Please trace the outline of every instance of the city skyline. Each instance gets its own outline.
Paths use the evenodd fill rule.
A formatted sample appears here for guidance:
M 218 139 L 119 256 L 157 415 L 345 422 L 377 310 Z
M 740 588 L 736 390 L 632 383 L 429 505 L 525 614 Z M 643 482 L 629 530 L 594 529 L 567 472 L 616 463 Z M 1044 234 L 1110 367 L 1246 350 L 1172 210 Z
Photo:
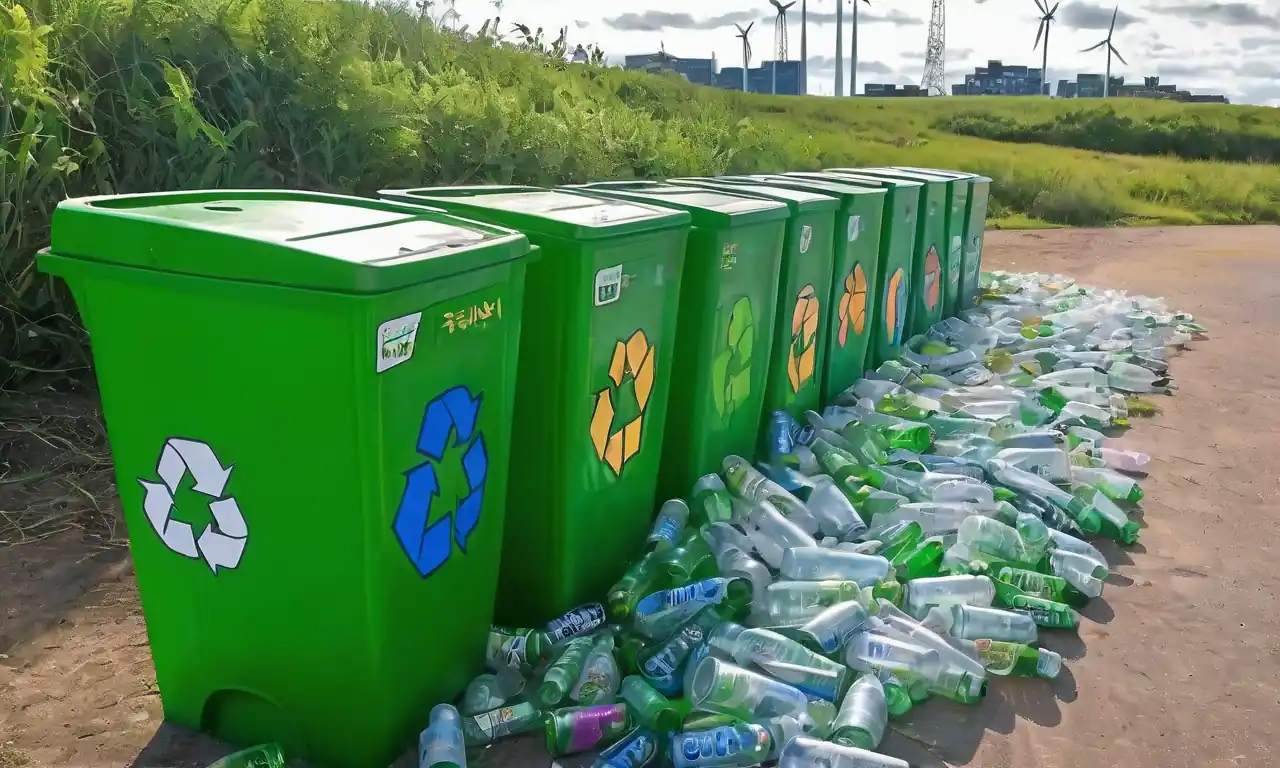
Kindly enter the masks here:
M 1260 2 L 1222 2 L 1196 5 L 1184 0 L 1145 0 L 1121 6 L 1114 36 L 1129 65 L 1113 67 L 1113 74 L 1136 80 L 1153 75 L 1196 92 L 1225 93 L 1233 102 L 1280 106 L 1280 8 L 1269 10 Z M 505 22 L 520 22 L 552 30 L 568 25 L 571 44 L 600 44 L 612 63 L 620 63 L 625 55 L 656 52 L 662 42 L 672 56 L 704 59 L 714 54 L 722 67 L 740 65 L 741 47 L 734 24 L 757 23 L 752 32 L 753 64 L 772 58 L 774 8 L 765 0 L 705 0 L 697 14 L 688 12 L 689 5 L 675 0 L 650 0 L 640 9 L 601 12 L 601 4 L 578 0 L 505 0 L 501 13 Z M 1040 13 L 1033 0 L 953 0 L 948 4 L 946 82 L 963 82 L 964 75 L 990 60 L 1039 67 L 1041 54 L 1032 47 Z M 897 0 L 890 9 L 879 3 L 860 9 L 858 83 L 918 84 L 923 71 L 929 0 Z M 1097 55 L 1079 52 L 1105 35 L 1116 4 L 1065 0 L 1058 11 L 1049 58 L 1048 78 L 1051 82 L 1101 70 Z M 835 0 L 809 0 L 808 75 L 810 93 L 829 96 L 834 90 Z M 462 22 L 478 24 L 496 12 L 492 0 L 455 0 Z M 792 59 L 799 58 L 800 21 L 798 4 L 788 15 Z M 847 12 L 844 40 L 847 67 L 850 26 Z

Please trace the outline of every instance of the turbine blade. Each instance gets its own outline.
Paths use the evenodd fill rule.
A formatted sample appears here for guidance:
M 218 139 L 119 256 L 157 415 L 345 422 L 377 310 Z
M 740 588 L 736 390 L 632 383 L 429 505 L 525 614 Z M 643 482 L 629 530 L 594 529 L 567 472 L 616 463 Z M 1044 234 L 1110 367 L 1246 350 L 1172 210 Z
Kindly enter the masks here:
M 1038 28 L 1036 37 L 1033 46 L 1033 50 L 1038 48 L 1039 44 L 1045 28 L 1046 23 L 1042 21 Z
M 753 27 L 755 22 L 750 22 L 752 23 L 749 23 L 745 31 L 749 33 L 750 31 Z
M 781 10 L 781 3 L 777 0 L 769 0 L 771 5 L 780 10 Z
M 1060 1 L 1056 2 L 1051 10 L 1048 11 L 1048 15 L 1051 17 L 1055 15 L 1057 10 L 1060 5 Z
M 1111 51 L 1123 64 L 1127 65 L 1127 61 L 1123 57 L 1118 50 L 1115 49 L 1114 46 L 1110 46 Z
M 1043 13 L 1048 14 L 1048 9 L 1045 0 L 1035 0 L 1037 6 L 1039 10 Z
M 1101 48 L 1105 45 L 1109 45 L 1109 40 L 1104 40 L 1088 48 L 1080 50 L 1083 52 L 1089 52 Z
M 1114 30 L 1116 21 L 1118 16 L 1118 6 L 1116 6 L 1113 12 L 1113 18 L 1111 22 L 1108 37 L 1109 39 Z

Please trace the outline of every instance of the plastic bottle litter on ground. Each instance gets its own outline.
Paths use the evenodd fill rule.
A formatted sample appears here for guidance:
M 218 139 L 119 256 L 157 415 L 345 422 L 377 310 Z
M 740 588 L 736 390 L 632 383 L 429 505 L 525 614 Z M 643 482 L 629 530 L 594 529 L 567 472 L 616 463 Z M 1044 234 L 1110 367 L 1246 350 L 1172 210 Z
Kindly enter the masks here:
M 474 679 L 462 701 L 462 714 L 445 704 L 435 709 L 421 740 L 421 765 L 465 766 L 462 744 L 474 749 L 517 734 L 543 730 L 552 756 L 600 748 L 594 768 L 748 766 L 775 761 L 780 768 L 905 768 L 906 761 L 876 752 L 893 723 L 935 696 L 980 707 L 993 679 L 1008 675 L 1054 679 L 1065 663 L 1051 648 L 1062 634 L 1075 632 L 1111 573 L 1104 554 L 1086 539 L 1106 538 L 1127 546 L 1139 538 L 1140 477 L 1151 457 L 1118 444 L 1119 430 L 1155 408 L 1149 399 L 1173 393 L 1167 358 L 1205 331 L 1191 317 L 1168 312 L 1161 300 L 1081 287 L 1059 275 L 984 273 L 981 303 L 907 341 L 902 359 L 885 363 L 798 421 L 781 410 L 765 419 L 766 452 L 757 464 L 742 456 L 724 456 L 721 473 L 700 477 L 683 499 L 667 499 L 656 513 L 654 525 L 601 603 L 581 606 L 539 628 L 492 627 L 485 655 L 491 671 Z M 280 749 L 265 745 L 227 759 L 226 768 L 280 768 Z

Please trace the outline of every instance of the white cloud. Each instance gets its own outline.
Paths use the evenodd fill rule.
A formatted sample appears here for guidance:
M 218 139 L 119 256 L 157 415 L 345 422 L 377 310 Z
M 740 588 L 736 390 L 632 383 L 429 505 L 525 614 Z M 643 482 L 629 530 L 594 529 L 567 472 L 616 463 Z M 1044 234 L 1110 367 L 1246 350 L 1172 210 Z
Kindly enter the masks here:
M 1186 0 L 1150 0 L 1122 7 L 1113 42 L 1129 65 L 1113 61 L 1113 73 L 1134 82 L 1149 74 L 1197 92 L 1224 92 L 1235 102 L 1266 103 L 1280 98 L 1275 78 L 1255 76 L 1280 66 L 1280 45 L 1271 45 L 1271 19 L 1280 25 L 1280 8 L 1275 0 L 1196 4 Z M 662 42 L 670 54 L 688 57 L 718 56 L 723 66 L 737 64 L 740 49 L 732 21 L 756 18 L 751 38 L 755 62 L 773 58 L 773 11 L 764 0 L 704 0 L 696 5 L 684 0 L 647 0 L 641 5 L 619 6 L 594 0 L 505 0 L 501 14 L 505 21 L 518 21 L 551 29 L 569 26 L 571 42 L 599 43 L 610 56 L 657 51 Z M 1039 14 L 1033 2 L 947 0 L 948 83 L 957 82 L 963 71 L 990 59 L 1039 67 L 1041 52 L 1033 49 Z M 859 38 L 860 82 L 918 82 L 923 70 L 927 23 L 862 23 Z M 1111 13 L 1103 1 L 1071 0 L 1063 4 L 1049 38 L 1049 80 L 1072 79 L 1080 72 L 1101 73 L 1106 65 L 1103 51 L 1080 52 L 1105 36 L 1105 28 L 1078 29 L 1065 22 L 1097 27 L 1091 16 L 1069 17 L 1067 12 L 1073 5 L 1104 11 L 1108 25 Z M 814 23 L 833 17 L 836 0 L 807 0 L 813 19 L 809 26 L 808 55 L 832 62 L 835 54 L 835 25 Z M 931 0 L 872 0 L 872 6 L 861 5 L 860 16 L 924 21 L 930 16 Z M 490 0 L 457 0 L 456 9 L 473 28 L 495 11 Z M 800 6 L 800 2 L 788 12 L 790 58 L 800 58 Z M 810 69 L 811 92 L 833 93 L 834 67 Z M 635 26 L 659 28 L 619 29 L 604 22 L 625 14 L 641 21 Z M 692 25 L 643 23 L 662 16 L 676 22 L 692 19 Z M 850 43 L 849 8 L 846 4 L 845 67 Z M 892 74 L 869 71 L 876 63 L 891 66 Z M 1205 62 L 1200 69 L 1169 67 L 1196 61 Z

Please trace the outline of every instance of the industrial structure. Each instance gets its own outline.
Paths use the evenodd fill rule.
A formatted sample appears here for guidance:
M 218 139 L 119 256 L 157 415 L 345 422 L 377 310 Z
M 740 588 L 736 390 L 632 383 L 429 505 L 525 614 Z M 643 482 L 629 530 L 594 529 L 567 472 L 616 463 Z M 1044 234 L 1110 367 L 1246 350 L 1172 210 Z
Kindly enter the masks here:
M 1112 97 L 1150 98 L 1192 103 L 1229 103 L 1227 97 L 1221 94 L 1194 94 L 1187 90 L 1180 90 L 1175 84 L 1161 84 L 1159 76 L 1144 77 L 1142 83 L 1126 83 L 1123 76 L 1112 76 L 1107 90 Z M 1077 74 L 1075 82 L 1064 79 L 1058 81 L 1056 95 L 1060 98 L 1104 98 L 1103 75 L 1097 74 Z
M 1046 92 L 1044 87 L 1043 70 L 1022 65 L 1003 64 L 1000 60 L 989 60 L 986 67 L 976 67 L 973 73 L 965 75 L 965 82 L 951 85 L 951 94 L 957 96 L 988 95 L 1040 95 Z

